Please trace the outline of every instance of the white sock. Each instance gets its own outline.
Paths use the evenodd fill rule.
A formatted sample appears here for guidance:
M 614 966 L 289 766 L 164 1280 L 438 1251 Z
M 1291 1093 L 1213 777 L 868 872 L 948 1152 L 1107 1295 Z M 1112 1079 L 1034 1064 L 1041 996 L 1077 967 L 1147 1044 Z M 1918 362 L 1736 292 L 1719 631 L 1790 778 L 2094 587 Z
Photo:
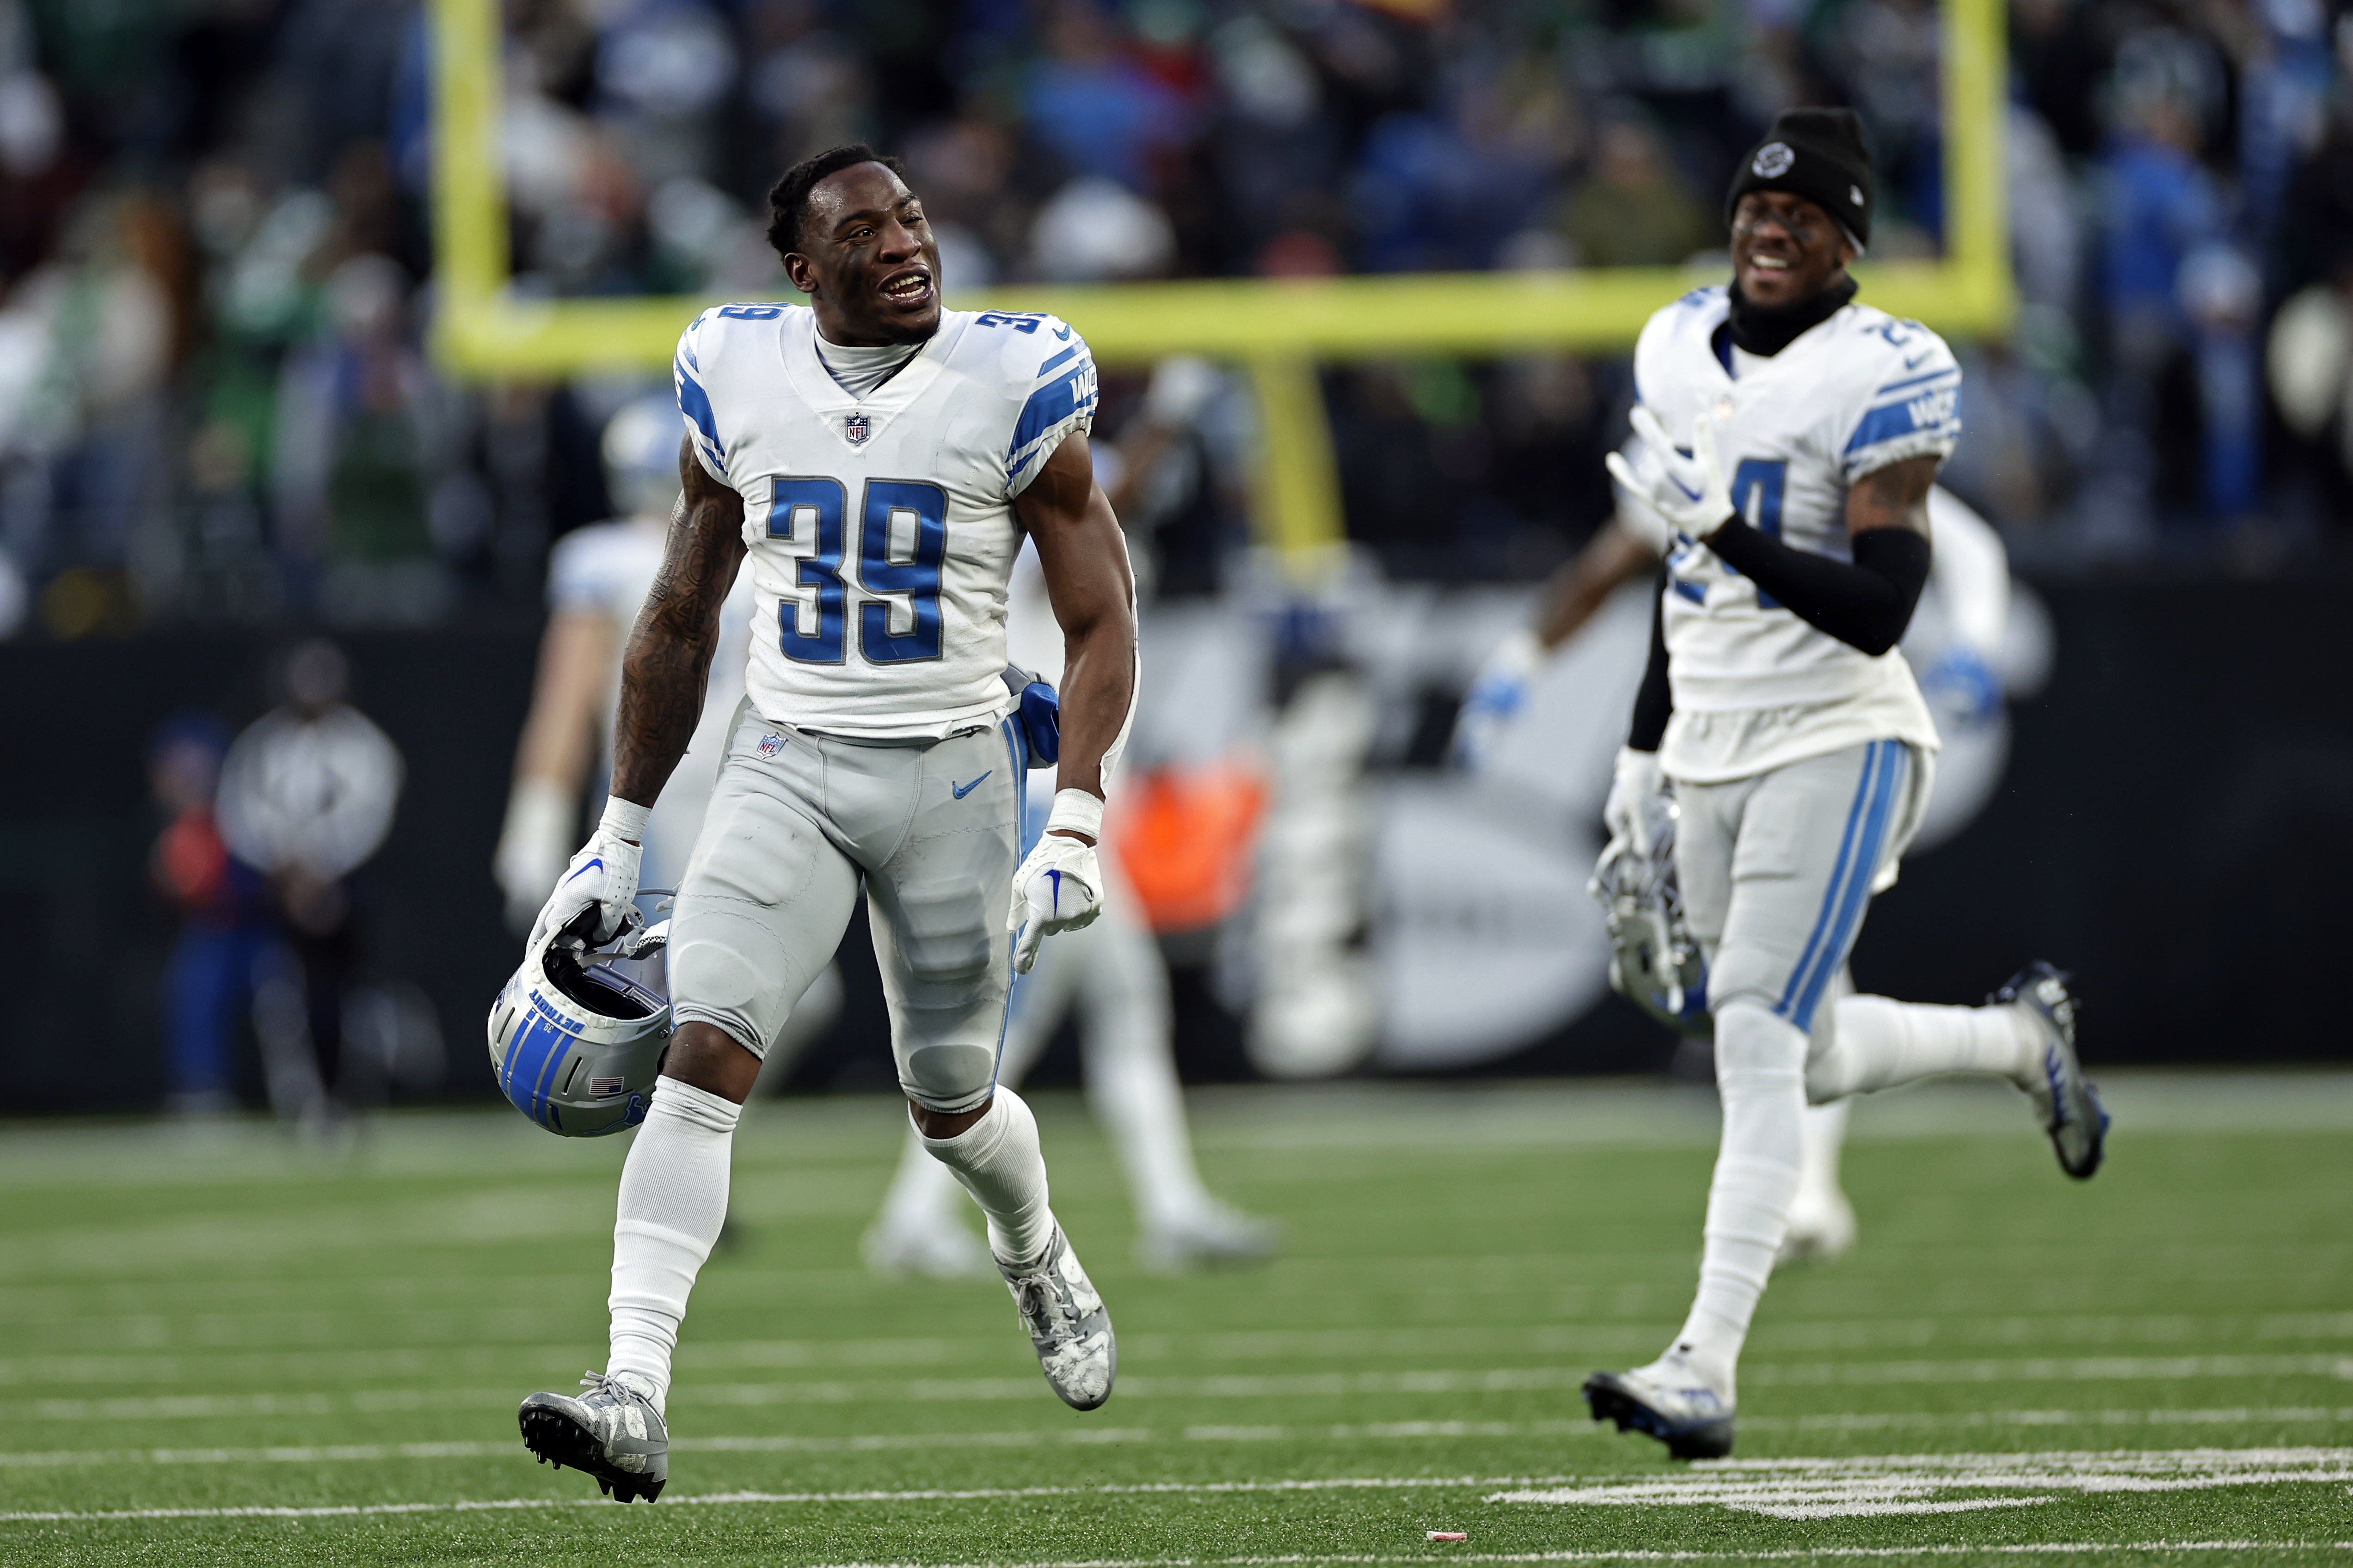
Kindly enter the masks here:
M 665 1076 L 658 1080 L 649 1110 L 626 1159 L 619 1188 L 615 1239 L 608 1373 L 641 1381 L 657 1409 L 665 1408 L 672 1351 L 694 1280 L 722 1229 L 728 1208 L 732 1139 L 742 1108 L 723 1097 Z
M 1882 1089 L 1939 1074 L 1993 1073 L 2022 1085 L 2032 1082 L 2040 1069 L 2042 1037 L 2018 1007 L 1999 1005 L 1975 1007 L 1909 1004 L 1873 995 L 1847 995 L 1836 1002 L 1834 1043 L 1810 1064 L 1807 1075 L 1809 1096 L 1817 1101 Z
M 1841 1099 L 1829 1103 L 1806 1107 L 1801 1123 L 1799 1177 L 1794 1205 L 1798 1207 L 1834 1208 L 1842 1199 L 1839 1178 L 1840 1160 L 1851 1101 Z
M 1729 1403 L 1734 1400 L 1736 1362 L 1787 1227 L 1788 1212 L 1799 1184 L 1808 1037 L 1760 1004 L 1739 1000 L 1715 1013 L 1715 1064 L 1723 1116 L 1721 1144 L 1707 1204 L 1699 1290 L 1674 1348 Z
M 963 1183 L 986 1215 L 992 1252 L 1000 1263 L 1018 1266 L 1040 1259 L 1050 1241 L 1055 1223 L 1049 1205 L 1047 1173 L 1033 1114 L 1018 1094 L 1000 1085 L 986 1115 L 961 1134 L 943 1141 L 923 1137 L 923 1146 Z
M 1173 1065 L 1166 981 L 1152 936 L 1137 925 L 1103 929 L 1118 917 L 1108 914 L 1088 934 L 1091 968 L 1081 985 L 1084 1079 L 1090 1107 L 1120 1157 L 1139 1219 L 1145 1229 L 1177 1225 L 1214 1205 L 1201 1180 L 1190 1147 L 1181 1086 Z

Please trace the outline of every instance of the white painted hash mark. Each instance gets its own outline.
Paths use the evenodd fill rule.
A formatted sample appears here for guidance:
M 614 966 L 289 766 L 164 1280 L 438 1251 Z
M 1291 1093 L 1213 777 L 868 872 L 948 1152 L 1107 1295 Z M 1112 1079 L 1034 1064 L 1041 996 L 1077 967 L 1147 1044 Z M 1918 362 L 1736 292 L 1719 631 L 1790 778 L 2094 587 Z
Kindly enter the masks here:
M 1674 1477 L 1602 1480 L 1555 1488 L 1518 1489 L 1490 1494 L 1487 1501 L 1558 1505 L 1717 1507 L 1787 1520 L 1940 1513 L 2035 1506 L 2071 1493 L 2153 1493 L 2280 1483 L 2326 1483 L 2353 1480 L 2353 1448 L 2301 1447 L 2268 1449 L 1877 1457 L 1844 1459 L 1725 1460 L 1701 1463 Z

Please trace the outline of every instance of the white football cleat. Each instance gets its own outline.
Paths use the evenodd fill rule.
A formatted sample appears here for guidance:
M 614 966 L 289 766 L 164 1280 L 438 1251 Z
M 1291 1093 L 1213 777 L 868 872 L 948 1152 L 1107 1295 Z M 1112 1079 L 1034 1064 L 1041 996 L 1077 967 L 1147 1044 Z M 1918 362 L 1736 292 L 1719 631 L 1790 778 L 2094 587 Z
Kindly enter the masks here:
M 1843 1193 L 1834 1188 L 1820 1193 L 1801 1189 L 1790 1208 L 1787 1231 L 1776 1258 L 1777 1266 L 1801 1261 L 1831 1261 L 1842 1257 L 1853 1248 L 1858 1232 L 1854 1211 Z
M 622 1379 L 590 1371 L 580 1383 L 589 1393 L 578 1397 L 543 1392 L 526 1397 L 519 1409 L 519 1423 L 524 1444 L 542 1462 L 585 1470 L 597 1480 L 601 1490 L 625 1504 L 641 1497 L 650 1502 L 657 1500 L 667 1480 L 667 1436 L 665 1419 L 641 1390 Z
M 1587 1380 L 1582 1389 L 1595 1420 L 1614 1420 L 1620 1431 L 1638 1430 L 1662 1441 L 1672 1457 L 1684 1459 L 1718 1458 L 1731 1454 L 1734 1438 L 1734 1407 L 1673 1351 L 1647 1366 L 1620 1373 L 1597 1373 Z
M 2064 1173 L 2079 1180 L 2089 1179 L 2101 1165 L 2109 1118 L 2084 1073 L 2075 1049 L 2075 1024 L 2079 1003 L 2067 985 L 2068 976 L 2042 960 L 2027 965 L 1989 998 L 1989 1004 L 2013 1005 L 2032 1022 L 2043 1037 L 2038 1077 L 2024 1085 Z
M 1057 1224 L 1042 1259 L 1027 1268 L 1015 1268 L 997 1261 L 1049 1384 L 1068 1405 L 1083 1412 L 1100 1407 L 1110 1396 L 1116 1373 L 1116 1345 L 1107 1310 Z
M 1134 1251 L 1139 1265 L 1158 1273 L 1177 1273 L 1198 1268 L 1240 1267 L 1263 1262 L 1279 1249 L 1282 1229 L 1276 1222 L 1253 1216 L 1213 1201 L 1179 1217 L 1149 1226 L 1138 1238 Z
M 860 1239 L 860 1252 L 870 1270 L 883 1279 L 927 1278 L 945 1279 L 987 1277 L 993 1270 L 993 1260 L 986 1244 L 962 1225 L 944 1217 L 924 1222 L 887 1217 L 876 1220 Z

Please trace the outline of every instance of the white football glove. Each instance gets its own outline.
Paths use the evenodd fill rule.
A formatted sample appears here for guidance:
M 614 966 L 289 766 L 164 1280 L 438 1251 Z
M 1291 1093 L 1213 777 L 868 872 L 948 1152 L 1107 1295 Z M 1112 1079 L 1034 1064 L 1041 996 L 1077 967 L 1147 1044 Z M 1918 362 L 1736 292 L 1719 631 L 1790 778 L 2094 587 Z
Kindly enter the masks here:
M 567 868 L 565 845 L 577 829 L 575 793 L 543 778 L 522 778 L 515 781 L 493 861 L 493 872 L 505 899 L 508 924 L 518 934 L 530 932 L 550 892 Z
M 1657 753 L 1621 747 L 1617 755 L 1611 785 L 1604 808 L 1604 824 L 1610 835 L 1610 847 L 1624 846 L 1639 858 L 1649 858 L 1654 847 L 1651 823 L 1663 790 L 1664 779 Z
M 1544 649 L 1532 631 L 1525 627 L 1516 629 L 1484 660 L 1459 710 L 1450 754 L 1456 768 L 1476 773 L 1485 767 L 1497 743 L 1516 721 L 1525 701 L 1530 679 L 1544 660 Z
M 641 921 L 632 902 L 638 893 L 643 837 L 651 808 L 611 796 L 596 830 L 586 846 L 575 855 L 533 923 L 529 943 L 535 946 L 544 936 L 563 931 L 593 907 L 597 915 L 585 935 L 587 946 L 603 945 Z
M 1083 928 L 1100 914 L 1104 884 L 1095 847 L 1056 829 L 1071 828 L 1100 837 L 1102 802 L 1082 790 L 1060 790 L 1045 833 L 1015 872 L 1008 930 L 1018 933 L 1013 963 L 1017 973 L 1029 973 L 1045 935 Z
M 1620 485 L 1649 506 L 1682 533 L 1702 542 L 1734 516 L 1729 482 L 1717 458 L 1714 420 L 1704 414 L 1694 425 L 1691 456 L 1680 453 L 1655 415 L 1646 406 L 1637 405 L 1631 414 L 1631 426 L 1641 445 L 1637 462 L 1630 463 L 1620 452 L 1608 454 L 1604 464 Z

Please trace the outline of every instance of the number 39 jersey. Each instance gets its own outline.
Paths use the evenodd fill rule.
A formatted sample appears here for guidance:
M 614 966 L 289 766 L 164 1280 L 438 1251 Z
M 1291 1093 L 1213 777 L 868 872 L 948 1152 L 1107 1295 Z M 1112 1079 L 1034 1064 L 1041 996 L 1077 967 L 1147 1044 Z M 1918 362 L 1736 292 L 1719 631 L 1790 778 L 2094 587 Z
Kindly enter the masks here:
M 1915 456 L 1949 456 L 1958 438 L 1961 371 L 1946 342 L 1924 327 L 1852 302 L 1768 358 L 1730 346 L 1725 289 L 1695 291 L 1653 315 L 1638 341 L 1634 363 L 1638 395 L 1685 450 L 1698 420 L 1711 420 L 1735 510 L 1754 528 L 1798 550 L 1851 561 L 1844 507 L 1849 486 L 1873 471 Z M 1654 542 L 1668 559 L 1663 616 L 1674 712 L 1662 756 L 1669 775 L 1705 783 L 1743 776 L 1868 740 L 1895 738 L 1934 749 L 1935 725 L 1899 651 L 1873 658 L 1810 626 L 1714 553 L 1630 500 L 1620 510 L 1660 531 Z
M 1008 581 L 1021 539 L 1011 506 L 1068 434 L 1091 428 L 1097 375 L 1084 340 L 1053 316 L 943 311 L 939 331 L 896 374 L 860 397 L 841 387 L 818 358 L 813 311 L 804 307 L 741 303 L 708 310 L 681 335 L 673 369 L 680 405 L 693 451 L 708 473 L 741 494 L 754 605 L 747 692 L 765 718 L 848 738 L 881 740 L 934 739 L 1000 718 L 1009 704 L 1003 680 Z

